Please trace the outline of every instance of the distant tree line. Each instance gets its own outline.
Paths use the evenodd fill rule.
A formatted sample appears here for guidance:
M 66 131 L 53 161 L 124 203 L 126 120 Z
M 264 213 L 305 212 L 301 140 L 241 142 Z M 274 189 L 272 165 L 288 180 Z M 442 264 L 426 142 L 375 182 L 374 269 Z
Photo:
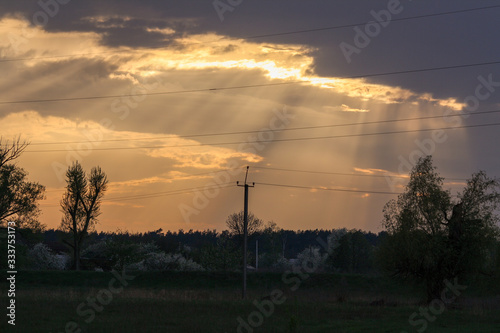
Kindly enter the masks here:
M 90 232 L 83 244 L 81 261 L 82 269 L 90 270 L 101 269 L 105 270 L 129 268 L 134 269 L 145 269 L 153 267 L 152 260 L 163 260 L 165 269 L 180 270 L 185 269 L 175 264 L 169 264 L 166 256 L 178 256 L 177 261 L 192 263 L 198 269 L 220 271 L 237 271 L 241 269 L 241 243 L 239 237 L 227 231 L 218 232 L 214 230 L 196 231 L 191 230 L 187 231 L 181 230 L 175 232 L 159 230 L 141 233 L 118 232 Z M 337 229 L 329 230 L 285 230 L 268 227 L 252 234 L 249 240 L 248 262 L 252 267 L 256 266 L 255 246 L 258 239 L 259 271 L 282 271 L 301 264 L 300 260 L 317 261 L 318 272 L 328 272 L 362 274 L 380 274 L 387 263 L 380 255 L 386 255 L 388 233 L 384 231 L 377 234 L 360 230 Z M 19 250 L 20 262 L 25 268 L 44 269 L 70 269 L 72 265 L 72 251 L 63 241 L 71 234 L 60 230 L 51 229 L 38 232 L 28 231 L 23 234 L 26 238 L 20 236 Z M 500 241 L 491 247 L 487 256 L 494 259 L 491 268 L 500 271 Z M 30 251 L 38 244 L 43 244 L 43 250 L 52 255 L 47 266 L 40 262 L 40 257 L 49 257 L 41 253 L 35 258 L 30 258 Z M 327 249 L 318 243 L 318 238 L 327 244 Z M 66 264 L 55 264 L 56 256 Z M 147 267 L 137 266 L 141 262 L 146 262 Z M 156 264 L 155 269 L 160 269 L 162 264 Z M 2 262 L 1 268 L 5 269 L 6 262 Z
M 83 269 L 105 269 L 119 268 L 139 262 L 152 253 L 163 253 L 167 255 L 182 255 L 185 260 L 190 260 L 208 270 L 239 270 L 241 266 L 241 236 L 227 231 L 218 232 L 214 230 L 197 231 L 191 230 L 187 231 L 181 230 L 175 232 L 159 230 L 141 233 L 130 233 L 126 231 L 108 232 L 89 232 L 82 245 L 81 265 Z M 254 232 L 249 238 L 249 265 L 256 267 L 256 242 L 258 240 L 259 270 L 283 270 L 295 259 L 309 255 L 314 252 L 322 258 L 319 270 L 352 273 L 369 273 L 374 271 L 374 253 L 385 233 L 376 234 L 359 230 L 336 229 L 332 230 L 284 230 L 277 227 L 275 223 L 269 222 L 266 227 Z M 40 243 L 44 245 L 46 251 L 58 256 L 67 255 L 67 261 L 73 260 L 71 248 L 63 241 L 73 234 L 67 231 L 50 229 L 43 231 L 29 233 L 29 237 L 23 240 L 24 246 L 28 249 Z M 330 253 L 318 243 L 318 238 L 328 245 Z M 53 267 L 61 267 L 65 265 L 53 265 Z M 29 263 L 28 257 L 24 262 Z

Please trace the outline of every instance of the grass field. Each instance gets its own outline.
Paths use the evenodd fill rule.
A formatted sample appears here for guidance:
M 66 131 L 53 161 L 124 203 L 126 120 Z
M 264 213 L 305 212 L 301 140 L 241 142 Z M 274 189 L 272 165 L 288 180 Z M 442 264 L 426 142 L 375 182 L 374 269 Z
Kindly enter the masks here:
M 240 275 L 232 273 L 199 273 L 151 272 L 129 273 L 127 279 L 120 280 L 110 272 L 47 272 L 23 271 L 17 273 L 16 298 L 16 324 L 15 329 L 6 323 L 5 314 L 0 327 L 1 332 L 208 332 L 238 332 L 238 317 L 249 325 L 240 327 L 239 332 L 413 332 L 419 330 L 429 332 L 500 332 L 500 286 L 498 278 L 483 279 L 470 284 L 458 301 L 441 310 L 435 315 L 429 312 L 430 320 L 417 313 L 412 327 L 409 322 L 410 315 L 427 306 L 421 304 L 422 295 L 420 286 L 410 286 L 384 278 L 347 275 L 318 274 L 300 278 L 290 276 L 283 282 L 281 273 L 249 274 L 247 300 L 241 300 Z M 2 282 L 2 299 L 6 299 L 6 283 Z

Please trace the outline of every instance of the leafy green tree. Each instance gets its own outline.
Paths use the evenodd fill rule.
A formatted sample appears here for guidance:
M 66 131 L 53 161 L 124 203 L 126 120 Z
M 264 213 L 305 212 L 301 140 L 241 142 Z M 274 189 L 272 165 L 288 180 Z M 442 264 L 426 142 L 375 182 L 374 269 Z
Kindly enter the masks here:
M 120 271 L 129 265 L 143 260 L 152 254 L 155 254 L 160 252 L 159 248 L 153 242 L 147 243 L 136 243 L 129 239 L 124 238 L 117 234 L 118 237 L 114 237 L 113 239 L 106 241 L 107 248 L 112 267 L 117 270 Z
M 371 270 L 373 257 L 373 247 L 366 238 L 364 233 L 359 230 L 354 230 L 348 232 L 339 239 L 338 246 L 334 249 L 332 254 L 330 257 L 330 265 L 341 271 L 351 273 L 366 273 Z
M 27 172 L 11 162 L 18 158 L 29 144 L 25 142 L 21 142 L 19 138 L 15 139 L 11 142 L 7 141 L 3 143 L 0 137 L 0 225 L 5 226 L 8 221 L 15 220 L 17 228 L 29 228 L 35 230 L 43 230 L 44 226 L 38 221 L 39 210 L 38 201 L 44 199 L 44 195 L 45 187 L 37 183 L 27 181 Z
M 278 226 L 274 221 L 268 221 L 264 228 L 259 232 L 257 237 L 258 241 L 259 249 L 259 267 L 264 268 L 271 268 L 282 258 L 283 254 L 283 248 L 281 236 L 283 229 Z
M 496 261 L 495 266 L 495 270 L 497 275 L 500 276 L 500 239 L 497 243 L 495 254 Z
M 230 271 L 238 269 L 241 258 L 240 251 L 235 245 L 227 231 L 223 231 L 219 236 L 215 245 L 210 244 L 203 248 L 200 255 L 200 262 L 202 266 L 208 270 L 223 271 Z
M 384 217 L 383 226 L 388 230 L 388 235 L 378 251 L 379 260 L 385 269 L 396 276 L 415 279 L 426 283 L 428 301 L 439 297 L 445 285 L 445 281 L 458 277 L 462 278 L 484 272 L 486 267 L 490 267 L 489 254 L 498 236 L 498 217 L 494 212 L 500 201 L 499 182 L 486 176 L 483 171 L 473 174 L 463 191 L 453 200 L 449 191 L 443 189 L 444 178 L 440 177 L 432 163 L 432 156 L 427 156 L 420 159 L 411 172 L 409 181 L 404 193 L 395 200 L 389 201 L 384 208 Z
M 87 176 L 81 165 L 76 161 L 66 172 L 66 178 L 67 185 L 66 190 L 61 201 L 63 216 L 60 228 L 64 231 L 69 232 L 72 236 L 72 242 L 64 241 L 73 249 L 74 270 L 80 270 L 80 255 L 82 244 L 89 231 L 93 229 L 100 214 L 101 201 L 106 190 L 108 182 L 106 174 L 98 167 L 93 167 Z

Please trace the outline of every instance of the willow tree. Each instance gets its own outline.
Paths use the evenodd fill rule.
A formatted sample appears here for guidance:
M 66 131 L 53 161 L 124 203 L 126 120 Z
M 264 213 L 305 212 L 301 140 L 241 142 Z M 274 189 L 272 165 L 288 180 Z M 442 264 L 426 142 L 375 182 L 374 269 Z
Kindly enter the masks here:
M 449 190 L 443 189 L 444 178 L 440 177 L 432 163 L 432 156 L 427 156 L 420 159 L 411 172 L 409 182 L 404 192 L 395 200 L 389 201 L 384 208 L 384 219 L 383 224 L 389 235 L 381 247 L 378 256 L 384 267 L 395 276 L 423 281 L 426 285 L 428 301 L 438 298 L 445 287 L 445 281 L 488 272 L 492 249 L 495 245 L 498 234 L 498 216 L 494 213 L 500 201 L 499 184 L 498 180 L 490 178 L 482 171 L 473 174 L 462 192 L 453 199 Z
M 100 213 L 101 202 L 107 187 L 108 182 L 106 174 L 98 167 L 93 167 L 87 176 L 80 163 L 76 162 L 66 171 L 66 190 L 61 201 L 63 216 L 60 228 L 64 231 L 69 232 L 72 237 L 71 241 L 64 241 L 73 249 L 74 266 L 75 270 L 80 270 L 80 255 L 82 243 L 89 231 L 93 229 L 101 212 Z

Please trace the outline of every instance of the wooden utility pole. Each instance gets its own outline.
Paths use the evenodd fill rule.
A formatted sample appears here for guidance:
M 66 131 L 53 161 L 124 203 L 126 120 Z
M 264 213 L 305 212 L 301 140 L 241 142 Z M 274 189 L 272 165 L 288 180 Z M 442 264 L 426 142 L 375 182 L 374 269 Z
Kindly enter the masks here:
M 243 252 L 243 277 L 242 298 L 244 299 L 246 298 L 247 276 L 247 247 L 248 225 L 248 191 L 249 187 L 254 187 L 255 183 L 248 186 L 247 181 L 249 166 L 247 166 L 245 181 L 244 185 L 239 185 L 239 182 L 237 182 L 237 186 L 244 187 L 244 229 Z
M 256 241 L 256 259 L 255 259 L 256 261 L 255 270 L 258 271 L 258 255 L 259 257 L 258 248 L 258 238 Z

